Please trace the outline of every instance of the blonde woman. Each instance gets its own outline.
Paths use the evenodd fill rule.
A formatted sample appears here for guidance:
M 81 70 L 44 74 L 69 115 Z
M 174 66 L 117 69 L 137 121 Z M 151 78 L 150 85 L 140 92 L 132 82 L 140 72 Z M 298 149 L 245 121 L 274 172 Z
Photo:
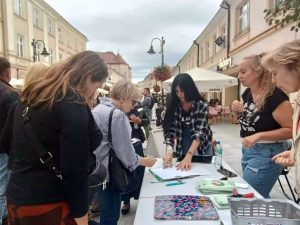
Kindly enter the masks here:
M 108 138 L 108 127 L 109 115 L 112 109 L 116 108 L 113 113 L 111 128 L 113 148 L 117 156 L 124 166 L 131 171 L 135 170 L 139 166 L 151 167 L 156 161 L 156 159 L 149 157 L 141 157 L 137 154 L 135 152 L 134 148 L 131 143 L 131 127 L 128 119 L 125 113 L 130 111 L 135 103 L 139 100 L 141 95 L 137 87 L 128 80 L 122 79 L 115 84 L 110 94 L 110 98 L 105 97 L 101 98 L 100 104 L 94 108 L 92 112 L 97 124 L 103 133 L 103 139 L 100 145 L 95 152 L 97 157 L 102 161 L 107 170 L 107 177 L 108 185 L 102 188 L 98 191 L 99 195 L 100 209 L 101 214 L 100 219 L 100 225 L 117 225 L 120 216 L 121 194 L 111 190 L 109 183 L 110 174 L 108 172 L 109 147 Z
M 241 83 L 247 88 L 242 96 L 243 102 L 235 100 L 232 105 L 232 110 L 239 113 L 239 123 L 241 127 L 240 135 L 243 139 L 242 144 L 242 162 L 243 178 L 265 198 L 270 198 L 269 194 L 283 168 L 272 161 L 272 157 L 283 151 L 287 148 L 288 144 L 285 140 L 291 138 L 292 117 L 292 109 L 287 95 L 272 83 L 270 74 L 264 68 L 261 63 L 261 56 L 257 55 L 253 55 L 243 59 L 239 65 L 239 73 L 238 77 Z
M 300 198 L 300 147 L 299 143 L 300 137 L 299 133 L 300 131 L 300 119 L 299 121 L 300 113 L 300 49 L 300 40 L 296 40 L 291 42 L 290 42 L 283 45 L 263 58 L 263 63 L 270 72 L 271 72 L 273 80 L 279 88 L 284 90 L 286 93 L 298 92 L 294 101 L 293 131 L 293 145 L 291 151 L 285 151 L 273 157 L 273 161 L 283 166 L 296 166 L 296 192 Z
M 31 82 L 22 93 L 14 114 L 13 148 L 10 153 L 13 157 L 14 163 L 7 189 L 9 225 L 25 224 L 80 225 L 88 225 L 88 219 L 87 214 L 89 205 L 88 192 L 88 176 L 95 164 L 93 152 L 101 142 L 101 132 L 96 125 L 88 104 L 96 89 L 102 85 L 108 75 L 107 66 L 97 53 L 90 51 L 86 51 L 75 55 L 66 61 L 51 68 L 39 82 Z M 42 144 L 49 154 L 41 159 L 30 136 L 35 136 Z M 56 176 L 53 167 L 47 167 L 49 160 L 53 160 L 62 177 Z M 28 129 L 27 122 L 31 125 L 33 132 Z
M 31 83 L 37 80 L 41 77 L 45 75 L 49 67 L 41 63 L 36 63 L 32 65 L 26 70 L 25 75 L 24 85 L 23 89 L 24 89 Z

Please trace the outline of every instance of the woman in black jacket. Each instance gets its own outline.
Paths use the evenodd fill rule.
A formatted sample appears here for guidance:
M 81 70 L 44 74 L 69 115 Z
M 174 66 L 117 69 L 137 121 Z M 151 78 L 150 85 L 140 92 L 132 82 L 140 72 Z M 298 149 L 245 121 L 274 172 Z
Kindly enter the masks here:
M 12 148 L 10 153 L 14 159 L 11 176 L 7 189 L 7 200 L 9 220 L 10 225 L 22 224 L 41 225 L 45 224 L 58 225 L 62 224 L 69 225 L 88 225 L 87 213 L 89 204 L 88 193 L 88 177 L 95 163 L 93 151 L 98 147 L 101 141 L 102 135 L 95 122 L 89 107 L 89 103 L 97 88 L 101 87 L 108 74 L 107 66 L 97 53 L 90 51 L 86 51 L 73 56 L 64 62 L 50 68 L 44 76 L 29 84 L 22 93 L 14 114 L 14 127 L 12 137 Z M 45 157 L 40 158 L 34 143 L 33 136 L 35 136 L 48 153 Z M 56 176 L 52 168 L 46 166 L 48 161 L 53 159 L 56 169 L 61 172 L 61 177 Z M 32 131 L 27 127 L 31 125 Z

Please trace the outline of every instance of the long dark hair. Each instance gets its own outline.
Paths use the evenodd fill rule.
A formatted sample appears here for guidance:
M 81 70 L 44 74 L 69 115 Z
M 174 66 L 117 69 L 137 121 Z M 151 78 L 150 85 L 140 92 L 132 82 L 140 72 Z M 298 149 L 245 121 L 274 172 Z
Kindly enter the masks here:
M 176 76 L 173 81 L 171 89 L 170 101 L 167 104 L 166 112 L 165 117 L 169 121 L 164 121 L 163 125 L 164 130 L 166 129 L 167 131 L 167 124 L 169 124 L 174 121 L 170 121 L 170 120 L 174 120 L 174 115 L 176 107 L 179 105 L 180 101 L 177 95 L 176 94 L 176 87 L 179 86 L 180 90 L 184 92 L 185 96 L 185 100 L 188 102 L 202 100 L 200 101 L 206 102 L 206 101 L 200 94 L 197 88 L 195 83 L 190 75 L 186 73 L 183 73 Z M 165 124 L 166 127 L 164 127 Z

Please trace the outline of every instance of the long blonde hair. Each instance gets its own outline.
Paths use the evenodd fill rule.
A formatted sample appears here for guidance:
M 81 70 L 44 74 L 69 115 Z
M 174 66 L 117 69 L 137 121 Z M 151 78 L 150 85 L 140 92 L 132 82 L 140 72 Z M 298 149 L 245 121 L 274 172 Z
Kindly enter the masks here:
M 26 70 L 25 75 L 24 85 L 23 89 L 24 89 L 30 84 L 33 82 L 34 82 L 39 78 L 45 75 L 49 67 L 41 63 L 36 63 L 32 65 Z
M 300 79 L 300 41 L 299 39 L 288 43 L 286 43 L 282 45 L 278 48 L 272 52 L 263 57 L 262 63 L 269 71 L 272 67 L 277 66 L 284 66 L 287 70 L 292 72 L 296 72 L 297 76 L 299 76 L 298 79 Z
M 258 110 L 262 110 L 265 104 L 267 98 L 272 95 L 276 86 L 272 82 L 272 78 L 270 73 L 263 67 L 261 63 L 261 59 L 265 54 L 263 53 L 259 55 L 251 55 L 244 58 L 242 59 L 245 61 L 250 65 L 251 69 L 255 71 L 257 73 L 257 77 L 259 86 L 259 91 L 257 99 L 255 100 L 255 104 Z
M 88 77 L 91 77 L 91 82 L 103 82 L 108 75 L 108 71 L 107 67 L 105 63 L 96 52 L 90 51 L 84 51 L 73 56 L 67 60 L 61 63 L 59 63 L 53 66 L 46 72 L 45 76 L 30 84 L 25 88 L 20 97 L 22 102 L 31 106 L 36 107 L 41 105 L 45 105 L 49 110 L 55 102 L 59 100 L 64 98 L 69 90 L 73 91 L 75 93 L 80 95 L 88 104 L 89 100 L 84 95 L 85 88 L 86 82 Z

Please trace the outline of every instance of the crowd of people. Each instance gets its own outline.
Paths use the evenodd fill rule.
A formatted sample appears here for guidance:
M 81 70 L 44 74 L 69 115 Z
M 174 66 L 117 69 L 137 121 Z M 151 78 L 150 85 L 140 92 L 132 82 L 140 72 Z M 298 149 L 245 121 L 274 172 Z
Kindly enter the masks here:
M 49 224 L 83 225 L 99 224 L 88 220 L 88 211 L 92 200 L 97 201 L 101 213 L 100 225 L 117 225 L 121 212 L 124 216 L 130 211 L 130 198 L 138 199 L 145 167 L 152 167 L 157 159 L 145 156 L 142 144 L 148 137 L 151 129 L 152 111 L 154 100 L 147 87 L 141 93 L 133 83 L 124 79 L 117 82 L 107 97 L 95 98 L 95 91 L 102 86 L 108 76 L 108 67 L 95 51 L 83 51 L 64 61 L 49 67 L 42 64 L 34 64 L 26 71 L 24 88 L 18 93 L 9 83 L 11 78 L 9 61 L 1 56 L 0 61 L 0 217 L 11 225 L 30 224 L 34 225 Z M 296 191 L 300 197 L 300 171 L 299 136 L 300 93 L 295 97 L 294 113 L 287 94 L 300 90 L 300 39 L 286 44 L 269 53 L 247 56 L 240 62 L 238 80 L 247 88 L 242 95 L 242 101 L 235 100 L 232 104 L 232 110 L 236 115 L 241 128 L 240 133 L 242 140 L 242 157 L 241 162 L 244 179 L 264 197 L 269 199 L 271 191 L 284 166 L 296 166 Z M 173 155 L 182 156 L 182 161 L 175 165 L 179 170 L 191 170 L 193 155 L 214 155 L 212 131 L 208 122 L 208 103 L 200 93 L 190 75 L 183 73 L 174 77 L 163 120 L 163 129 L 167 150 L 163 159 L 164 168 L 172 166 Z M 118 158 L 126 169 L 137 173 L 139 179 L 134 190 L 127 193 L 121 193 L 112 188 L 110 181 L 114 175 L 110 173 L 109 152 L 112 146 Z M 91 195 L 88 183 L 89 176 L 98 163 L 102 163 L 106 171 L 105 182 L 98 187 L 96 195 Z M 42 156 L 36 146 L 46 149 L 47 155 Z M 132 145 L 132 137 L 141 140 L 136 145 Z

